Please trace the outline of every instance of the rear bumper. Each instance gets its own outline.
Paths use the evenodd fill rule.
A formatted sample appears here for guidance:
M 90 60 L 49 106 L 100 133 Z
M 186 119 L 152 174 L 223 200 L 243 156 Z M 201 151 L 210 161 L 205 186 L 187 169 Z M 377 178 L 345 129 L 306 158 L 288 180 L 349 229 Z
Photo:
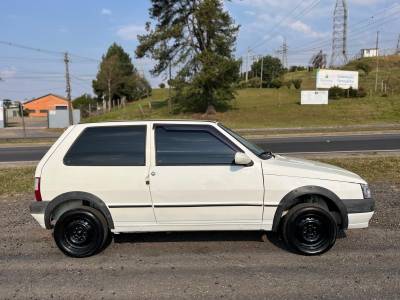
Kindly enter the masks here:
M 37 202 L 37 201 L 31 203 L 29 209 L 30 207 L 30 213 L 32 216 L 39 224 L 42 228 L 46 228 L 45 223 L 44 217 L 45 215 L 45 211 L 49 202 L 45 201 L 41 201 Z
M 368 227 L 370 219 L 371 219 L 374 213 L 375 203 L 374 199 L 354 199 L 350 200 L 342 200 L 347 209 L 348 215 L 348 229 L 353 229 L 364 228 Z

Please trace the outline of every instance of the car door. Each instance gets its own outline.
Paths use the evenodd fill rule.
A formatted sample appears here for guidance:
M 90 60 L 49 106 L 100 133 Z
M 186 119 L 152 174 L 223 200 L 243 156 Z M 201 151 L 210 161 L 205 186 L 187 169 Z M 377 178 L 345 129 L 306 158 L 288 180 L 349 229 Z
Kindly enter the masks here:
M 150 191 L 155 210 L 157 223 L 204 225 L 208 224 L 221 225 L 221 229 L 230 225 L 237 229 L 236 224 L 259 224 L 262 220 L 263 198 L 264 193 L 261 164 L 256 160 L 252 166 L 239 166 L 234 164 L 235 153 L 244 151 L 211 125 L 193 125 L 153 124 L 153 153 L 154 157 L 150 169 Z

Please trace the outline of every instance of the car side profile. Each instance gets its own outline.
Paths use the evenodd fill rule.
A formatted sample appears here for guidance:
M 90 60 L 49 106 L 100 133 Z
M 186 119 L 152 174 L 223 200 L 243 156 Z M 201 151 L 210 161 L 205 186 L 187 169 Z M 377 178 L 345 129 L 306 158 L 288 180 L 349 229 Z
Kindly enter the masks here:
M 332 165 L 275 155 L 258 147 L 219 123 L 206 121 L 161 121 L 113 122 L 74 125 L 68 128 L 53 145 L 39 163 L 35 173 L 35 201 L 30 204 L 30 212 L 43 228 L 53 229 L 55 242 L 62 252 L 73 257 L 84 257 L 93 255 L 101 251 L 114 234 L 129 232 L 254 230 L 279 232 L 287 245 L 296 252 L 307 255 L 322 254 L 334 245 L 338 231 L 343 230 L 367 227 L 374 211 L 374 202 L 366 182 L 356 174 Z

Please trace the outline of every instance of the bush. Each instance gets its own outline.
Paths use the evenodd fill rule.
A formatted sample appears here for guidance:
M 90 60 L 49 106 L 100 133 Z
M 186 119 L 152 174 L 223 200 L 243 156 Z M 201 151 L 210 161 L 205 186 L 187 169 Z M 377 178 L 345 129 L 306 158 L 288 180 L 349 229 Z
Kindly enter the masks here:
M 165 83 L 160 83 L 159 86 L 159 88 L 164 89 L 166 87 Z
M 367 93 L 364 88 L 360 87 L 358 90 L 350 87 L 349 89 L 343 89 L 339 87 L 333 87 L 329 89 L 329 99 L 351 98 L 359 98 L 366 97 Z
M 367 92 L 366 91 L 363 87 L 359 87 L 357 96 L 360 98 L 366 97 L 367 96 Z
M 279 79 L 275 79 L 271 81 L 270 86 L 272 88 L 276 88 L 278 89 L 282 87 L 282 81 Z
M 329 99 L 339 99 L 343 97 L 344 97 L 345 92 L 343 91 L 345 90 L 339 87 L 336 86 L 329 89 Z
M 356 64 L 356 68 L 357 70 L 361 70 L 365 72 L 365 74 L 369 74 L 371 71 L 371 66 L 366 63 L 362 61 L 361 61 Z
M 289 68 L 289 72 L 303 71 L 307 69 L 303 66 L 292 66 Z
M 236 87 L 240 89 L 249 88 L 259 88 L 261 84 L 261 82 L 260 78 L 256 77 L 252 78 L 250 78 L 247 82 L 244 80 L 240 81 L 237 85 Z
M 297 90 L 301 88 L 302 83 L 302 79 L 296 79 L 292 80 L 292 82 L 294 86 Z

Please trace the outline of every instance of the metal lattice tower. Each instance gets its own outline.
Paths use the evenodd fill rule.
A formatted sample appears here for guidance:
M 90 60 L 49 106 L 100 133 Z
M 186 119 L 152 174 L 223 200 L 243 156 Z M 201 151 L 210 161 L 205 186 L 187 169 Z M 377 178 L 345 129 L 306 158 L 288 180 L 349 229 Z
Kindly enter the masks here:
M 347 31 L 348 13 L 346 0 L 336 0 L 336 4 L 334 10 L 333 25 L 332 52 L 330 65 L 333 67 L 337 67 L 346 64 L 348 60 L 347 53 Z
M 286 38 L 284 38 L 282 46 L 276 51 L 277 55 L 280 55 L 281 57 L 281 62 L 284 68 L 288 68 L 288 46 L 286 40 Z

